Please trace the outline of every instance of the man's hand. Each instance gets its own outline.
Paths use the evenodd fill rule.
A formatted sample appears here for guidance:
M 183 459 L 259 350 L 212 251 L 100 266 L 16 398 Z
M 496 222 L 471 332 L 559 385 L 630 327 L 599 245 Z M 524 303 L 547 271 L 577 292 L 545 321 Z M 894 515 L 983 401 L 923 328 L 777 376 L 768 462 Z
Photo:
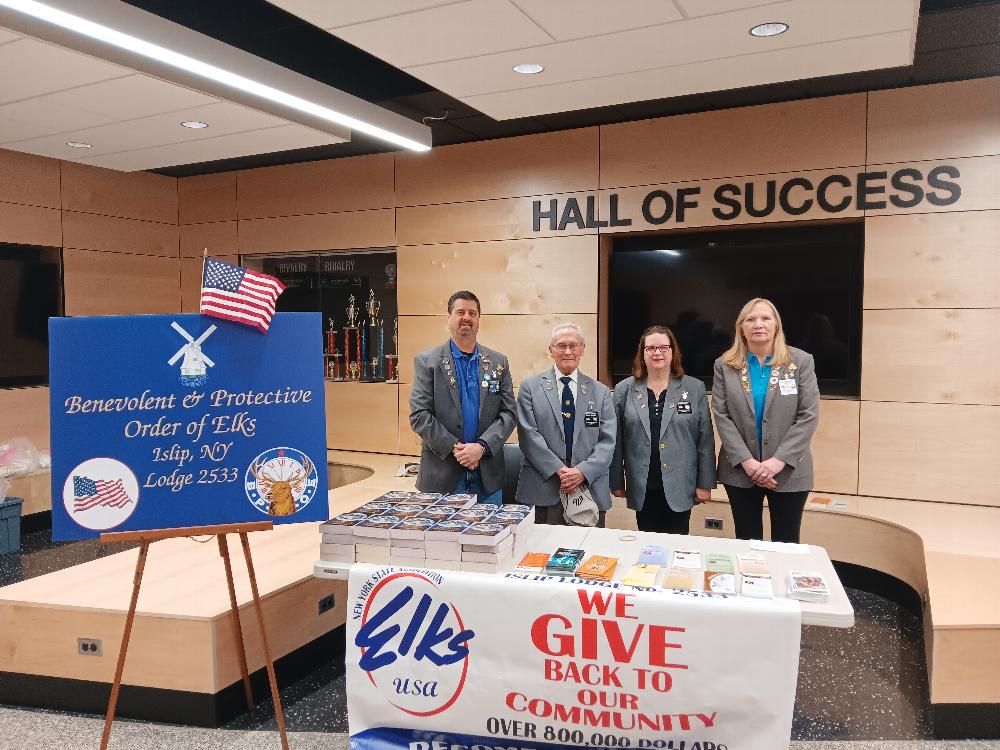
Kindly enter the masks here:
M 577 468 L 563 467 L 557 470 L 557 474 L 560 480 L 560 491 L 568 493 L 573 491 L 579 487 L 585 480 L 585 475 Z
M 460 465 L 469 470 L 475 470 L 485 452 L 484 447 L 478 443 L 456 443 L 453 449 L 453 454 Z
M 614 490 L 611 490 L 611 494 L 615 497 L 622 498 L 626 498 L 626 490 L 622 489 L 618 489 Z

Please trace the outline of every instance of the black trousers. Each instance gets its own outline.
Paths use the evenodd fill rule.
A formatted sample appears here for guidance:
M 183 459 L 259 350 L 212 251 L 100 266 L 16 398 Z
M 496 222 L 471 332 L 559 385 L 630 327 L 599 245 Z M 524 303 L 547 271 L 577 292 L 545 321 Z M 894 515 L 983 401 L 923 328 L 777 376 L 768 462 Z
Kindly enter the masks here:
M 675 511 L 670 508 L 663 494 L 647 493 L 641 510 L 636 515 L 638 530 L 643 531 L 684 535 L 689 535 L 690 509 L 680 512 Z
M 535 514 L 535 523 L 547 525 L 569 525 L 566 521 L 564 516 L 562 504 L 558 503 L 550 506 L 535 506 L 534 510 Z M 605 521 L 606 511 L 599 511 L 599 517 L 596 526 L 598 528 L 605 528 Z
M 775 541 L 799 543 L 800 539 L 800 526 L 808 491 L 796 492 L 777 492 L 756 486 L 745 488 L 724 484 L 728 496 L 734 519 L 736 537 L 740 539 L 763 539 L 762 513 L 764 497 L 767 496 L 771 525 L 771 539 Z

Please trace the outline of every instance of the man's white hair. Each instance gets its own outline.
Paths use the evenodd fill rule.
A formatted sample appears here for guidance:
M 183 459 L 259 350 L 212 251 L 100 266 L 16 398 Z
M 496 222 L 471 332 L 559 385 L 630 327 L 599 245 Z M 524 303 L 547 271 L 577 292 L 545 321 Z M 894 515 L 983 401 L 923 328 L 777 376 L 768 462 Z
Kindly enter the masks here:
M 579 339 L 582 344 L 585 344 L 585 336 L 582 328 L 577 324 L 570 322 L 557 324 L 552 330 L 550 341 L 550 346 L 554 344 L 557 337 L 562 331 L 572 331 Z

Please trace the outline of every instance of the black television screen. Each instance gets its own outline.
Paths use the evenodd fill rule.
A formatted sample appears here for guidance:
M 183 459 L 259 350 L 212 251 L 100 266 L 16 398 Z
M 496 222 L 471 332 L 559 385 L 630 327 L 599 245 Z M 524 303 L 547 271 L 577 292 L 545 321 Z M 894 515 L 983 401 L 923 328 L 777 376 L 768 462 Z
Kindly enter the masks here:
M 649 325 L 666 325 L 677 335 L 684 371 L 711 386 L 714 360 L 733 342 L 735 316 L 749 299 L 760 296 L 772 300 L 779 310 L 788 343 L 814 354 L 821 393 L 825 395 L 859 396 L 864 239 L 862 222 L 853 222 L 621 237 L 614 242 L 611 264 L 610 348 L 611 370 L 615 383 L 629 375 L 640 334 Z
M 61 280 L 61 250 L 57 248 L 4 244 L 0 244 L 0 344 L 3 348 L 0 358 L 0 388 L 48 384 L 48 317 L 61 315 L 63 307 L 63 292 Z

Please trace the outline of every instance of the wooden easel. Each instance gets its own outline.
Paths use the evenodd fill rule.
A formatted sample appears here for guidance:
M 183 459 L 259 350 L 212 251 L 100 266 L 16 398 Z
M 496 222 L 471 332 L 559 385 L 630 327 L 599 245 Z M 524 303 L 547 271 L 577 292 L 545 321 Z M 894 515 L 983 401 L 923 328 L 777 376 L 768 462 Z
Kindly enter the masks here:
M 104 725 L 100 749 L 107 749 L 121 684 L 122 676 L 147 554 L 151 543 L 163 539 L 204 535 L 214 535 L 218 537 L 219 550 L 224 564 L 229 594 L 234 636 L 239 654 L 242 679 L 249 710 L 254 705 L 238 608 L 226 535 L 232 533 L 240 536 L 249 577 L 282 749 L 289 750 L 283 712 L 276 680 L 247 533 L 272 530 L 273 526 L 271 520 L 241 524 L 233 524 L 153 530 L 101 533 L 99 541 L 103 543 L 139 541 L 140 545 L 133 582 L 133 588 Z

